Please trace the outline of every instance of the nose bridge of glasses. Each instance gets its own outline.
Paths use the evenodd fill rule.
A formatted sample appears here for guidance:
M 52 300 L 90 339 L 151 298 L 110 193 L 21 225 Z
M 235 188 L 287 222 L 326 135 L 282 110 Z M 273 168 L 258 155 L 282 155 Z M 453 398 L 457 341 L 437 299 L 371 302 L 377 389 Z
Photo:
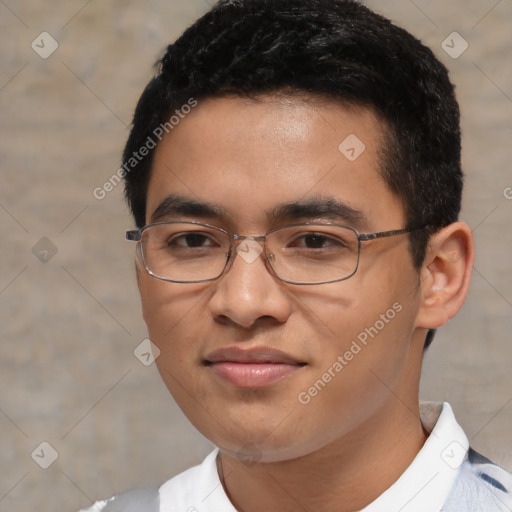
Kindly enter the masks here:
M 264 244 L 266 240 L 267 236 L 268 235 L 258 235 L 254 236 L 250 235 L 244 235 L 234 234 L 230 236 L 232 240 L 234 245 L 238 245 L 244 241 L 247 240 L 252 240 L 260 244 Z
M 230 236 L 231 240 L 231 253 L 235 252 L 237 254 L 242 255 L 239 253 L 257 252 L 257 256 L 262 253 L 265 249 L 267 235 L 257 235 L 253 236 L 249 235 L 242 235 L 234 234 Z
M 253 236 L 237 235 L 236 234 L 231 236 L 232 246 L 231 252 L 233 255 L 237 255 L 247 263 L 250 264 L 254 262 L 265 250 L 266 235 Z

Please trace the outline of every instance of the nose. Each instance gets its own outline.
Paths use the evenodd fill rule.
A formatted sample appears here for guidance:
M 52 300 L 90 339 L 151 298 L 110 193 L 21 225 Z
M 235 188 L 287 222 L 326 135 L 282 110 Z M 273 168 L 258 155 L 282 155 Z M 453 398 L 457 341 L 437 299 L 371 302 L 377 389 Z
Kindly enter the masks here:
M 291 314 L 292 308 L 289 291 L 284 283 L 270 273 L 265 263 L 262 245 L 252 238 L 248 238 L 239 243 L 233 253 L 233 260 L 230 266 L 216 284 L 215 290 L 209 302 L 210 311 L 216 321 L 226 324 L 227 323 L 235 324 L 246 329 L 254 328 L 258 324 L 269 323 L 280 324 L 285 323 Z

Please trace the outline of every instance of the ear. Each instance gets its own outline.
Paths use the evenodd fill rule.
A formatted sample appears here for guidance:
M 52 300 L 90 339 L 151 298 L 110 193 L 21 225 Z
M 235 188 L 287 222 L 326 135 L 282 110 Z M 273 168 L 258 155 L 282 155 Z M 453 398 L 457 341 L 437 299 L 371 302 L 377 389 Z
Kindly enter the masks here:
M 435 329 L 444 324 L 460 310 L 467 294 L 474 263 L 474 243 L 472 231 L 465 222 L 455 222 L 435 233 L 430 239 L 425 259 L 420 273 L 421 281 L 420 285 L 421 299 L 419 310 L 416 319 L 416 328 Z

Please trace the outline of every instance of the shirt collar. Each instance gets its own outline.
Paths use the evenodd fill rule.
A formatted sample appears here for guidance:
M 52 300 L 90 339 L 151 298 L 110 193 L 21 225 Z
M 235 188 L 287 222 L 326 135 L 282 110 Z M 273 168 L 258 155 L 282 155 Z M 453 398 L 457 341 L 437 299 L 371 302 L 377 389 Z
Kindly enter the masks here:
M 469 446 L 469 442 L 464 432 L 455 419 L 452 409 L 448 403 L 420 402 L 420 417 L 423 425 L 430 434 L 425 443 L 410 465 L 394 484 L 360 512 L 440 512 L 453 485 L 460 466 L 466 457 Z

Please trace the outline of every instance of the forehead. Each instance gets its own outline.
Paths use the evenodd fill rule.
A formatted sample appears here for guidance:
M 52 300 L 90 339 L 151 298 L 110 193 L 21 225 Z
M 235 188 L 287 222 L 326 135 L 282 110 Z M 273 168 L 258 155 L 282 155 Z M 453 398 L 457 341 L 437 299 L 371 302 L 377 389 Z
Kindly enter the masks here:
M 163 138 L 155 152 L 149 185 L 146 216 L 148 220 L 166 197 L 174 194 L 219 206 L 233 222 L 258 225 L 268 221 L 268 212 L 280 204 L 311 200 L 326 197 L 333 198 L 356 211 L 360 211 L 370 225 L 378 220 L 401 218 L 402 210 L 400 202 L 388 188 L 380 173 L 382 143 L 385 133 L 385 125 L 371 110 L 361 107 L 343 105 L 331 100 L 317 98 L 264 96 L 255 99 L 227 97 L 204 100 Z

